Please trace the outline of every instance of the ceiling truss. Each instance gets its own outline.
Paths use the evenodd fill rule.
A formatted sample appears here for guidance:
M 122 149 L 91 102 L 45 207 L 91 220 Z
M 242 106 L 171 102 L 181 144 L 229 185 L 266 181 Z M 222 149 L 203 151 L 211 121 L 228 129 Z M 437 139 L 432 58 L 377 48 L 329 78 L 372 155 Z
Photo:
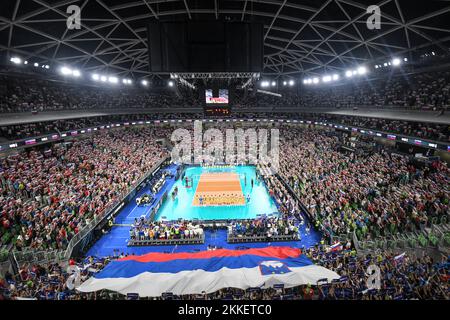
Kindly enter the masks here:
M 389 0 L 373 1 L 380 7 L 382 14 L 382 29 L 371 33 L 366 27 L 368 4 L 361 4 L 366 1 L 340 0 L 296 1 L 292 0 L 216 0 L 206 3 L 189 0 L 135 0 L 129 1 L 77 0 L 9 0 L 8 10 L 0 10 L 0 36 L 0 52 L 22 55 L 24 59 L 36 59 L 43 63 L 56 63 L 72 64 L 84 69 L 108 72 L 114 74 L 138 78 L 149 75 L 148 61 L 147 26 L 148 21 L 175 18 L 193 19 L 210 15 L 217 20 L 227 17 L 239 21 L 258 21 L 264 24 L 264 74 L 276 76 L 301 74 L 310 75 L 335 70 L 342 70 L 349 67 L 393 54 L 406 53 L 432 45 L 447 51 L 450 38 L 450 27 L 434 24 L 435 18 L 450 22 L 450 3 L 442 1 L 436 6 L 426 6 L 427 10 L 414 15 L 414 4 L 408 0 Z M 70 30 L 65 27 L 69 15 L 66 11 L 67 7 L 74 4 L 81 7 L 81 30 Z M 58 27 L 49 29 L 49 25 Z

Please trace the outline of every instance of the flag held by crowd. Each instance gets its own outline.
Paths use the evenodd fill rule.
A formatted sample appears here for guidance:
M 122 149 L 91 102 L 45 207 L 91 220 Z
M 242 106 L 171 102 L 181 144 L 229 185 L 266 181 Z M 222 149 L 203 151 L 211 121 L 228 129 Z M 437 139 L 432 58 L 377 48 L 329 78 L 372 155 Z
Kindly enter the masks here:
M 343 247 L 341 243 L 339 242 L 336 243 L 330 246 L 330 251 L 333 252 L 339 251 L 343 250 Z
M 131 256 L 111 262 L 107 267 L 89 279 L 76 289 L 82 292 L 92 292 L 104 289 L 115 291 L 123 294 L 137 293 L 142 297 L 153 297 L 160 296 L 165 292 L 170 292 L 176 295 L 211 293 L 227 287 L 246 289 L 253 287 L 268 288 L 281 284 L 288 288 L 306 284 L 316 284 L 319 279 L 327 278 L 328 280 L 339 279 L 339 275 L 331 270 L 315 265 L 302 253 L 300 249 L 288 247 L 268 247 L 243 250 L 232 250 L 224 249 L 191 253 L 151 253 L 141 256 Z

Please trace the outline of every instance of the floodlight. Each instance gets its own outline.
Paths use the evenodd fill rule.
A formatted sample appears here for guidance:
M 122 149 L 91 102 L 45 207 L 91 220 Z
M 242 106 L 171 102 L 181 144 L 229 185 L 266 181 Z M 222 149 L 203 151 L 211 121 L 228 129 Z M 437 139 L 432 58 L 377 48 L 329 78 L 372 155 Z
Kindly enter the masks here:
M 319 83 L 319 78 L 315 77 L 314 79 L 313 77 L 313 83 L 315 84 Z
M 106 82 L 107 81 L 107 77 L 105 76 L 101 76 L 100 79 L 102 82 Z
M 22 60 L 20 58 L 16 57 L 13 57 L 9 60 L 12 62 L 16 64 L 21 64 Z
M 347 78 L 348 77 L 352 77 L 353 73 L 351 70 L 347 70 L 345 74 Z
M 21 63 L 21 59 L 17 57 L 14 57 L 10 59 L 10 61 L 16 64 L 20 64 Z
M 339 79 L 339 75 L 338 74 L 334 74 L 332 77 L 333 80 L 335 81 Z
M 272 81 L 271 85 L 274 86 L 276 86 L 276 82 L 274 81 Z
M 98 74 L 94 74 L 93 73 L 92 78 L 94 81 L 99 81 L 100 80 L 100 76 Z
M 80 77 L 81 76 L 81 72 L 78 70 L 73 70 L 72 73 L 73 76 L 76 77 Z
M 169 81 L 168 83 L 169 87 L 173 87 L 174 86 L 174 82 L 173 81 Z
M 60 70 L 63 75 L 70 75 L 74 72 L 72 70 L 66 67 L 62 67 Z M 35 65 L 36 67 L 36 64 Z
M 332 78 L 330 77 L 332 76 L 324 76 L 322 79 L 322 81 L 326 83 L 326 82 L 330 82 Z
M 108 81 L 111 83 L 116 84 L 118 83 L 118 78 L 116 77 L 109 77 Z
M 290 86 L 292 86 L 296 83 L 292 80 L 290 80 L 289 83 Z
M 397 66 L 401 64 L 401 60 L 399 58 L 395 58 L 392 60 L 392 64 L 395 66 Z
M 147 80 L 143 80 L 141 81 L 142 85 L 147 86 L 148 85 L 148 81 Z

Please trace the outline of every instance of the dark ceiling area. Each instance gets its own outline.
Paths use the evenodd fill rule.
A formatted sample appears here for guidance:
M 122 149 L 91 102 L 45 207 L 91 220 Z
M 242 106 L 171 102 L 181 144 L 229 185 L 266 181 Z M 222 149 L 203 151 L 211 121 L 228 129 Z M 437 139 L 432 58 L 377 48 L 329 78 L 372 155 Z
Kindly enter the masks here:
M 306 76 L 332 70 L 339 71 L 349 67 L 398 54 L 406 56 L 425 50 L 448 53 L 450 41 L 450 2 L 437 0 L 420 1 L 404 0 L 386 0 L 382 1 L 368 0 L 300 0 L 296 1 L 276 0 L 138 0 L 131 1 L 115 0 L 66 0 L 61 1 L 39 0 L 1 0 L 0 5 L 0 53 L 6 56 L 16 54 L 26 59 L 35 59 L 41 63 L 64 64 L 72 65 L 85 70 L 114 73 L 126 77 L 141 77 L 149 74 L 148 47 L 152 45 L 147 40 L 147 26 L 150 21 L 196 20 L 207 19 L 236 21 L 259 22 L 264 24 L 264 74 L 275 76 L 302 74 Z M 81 29 L 68 30 L 66 22 L 69 16 L 67 9 L 71 4 L 81 7 Z M 369 30 L 366 23 L 370 15 L 367 11 L 369 5 L 378 5 L 381 11 L 381 29 Z

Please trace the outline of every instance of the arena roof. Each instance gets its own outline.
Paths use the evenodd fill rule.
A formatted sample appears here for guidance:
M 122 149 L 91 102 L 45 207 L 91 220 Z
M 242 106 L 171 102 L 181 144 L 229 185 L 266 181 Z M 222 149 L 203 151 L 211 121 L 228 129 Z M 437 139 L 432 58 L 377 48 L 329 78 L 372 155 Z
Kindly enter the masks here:
M 0 52 L 7 55 L 20 54 L 26 59 L 37 59 L 40 63 L 73 65 L 86 70 L 115 73 L 121 76 L 141 77 L 148 74 L 147 23 L 152 20 L 195 19 L 228 19 L 240 21 L 258 21 L 264 23 L 264 73 L 268 75 L 313 74 L 333 70 L 340 70 L 367 62 L 400 54 L 406 57 L 418 50 L 448 51 L 450 40 L 450 2 L 434 0 L 421 1 L 401 0 L 301 0 L 297 1 L 277 0 L 99 0 L 1 0 L 0 5 Z M 81 7 L 81 30 L 69 30 L 65 25 L 70 14 L 66 13 L 67 7 L 74 4 Z M 369 5 L 379 5 L 381 12 L 381 30 L 368 30 L 366 23 L 369 15 L 366 11 Z

